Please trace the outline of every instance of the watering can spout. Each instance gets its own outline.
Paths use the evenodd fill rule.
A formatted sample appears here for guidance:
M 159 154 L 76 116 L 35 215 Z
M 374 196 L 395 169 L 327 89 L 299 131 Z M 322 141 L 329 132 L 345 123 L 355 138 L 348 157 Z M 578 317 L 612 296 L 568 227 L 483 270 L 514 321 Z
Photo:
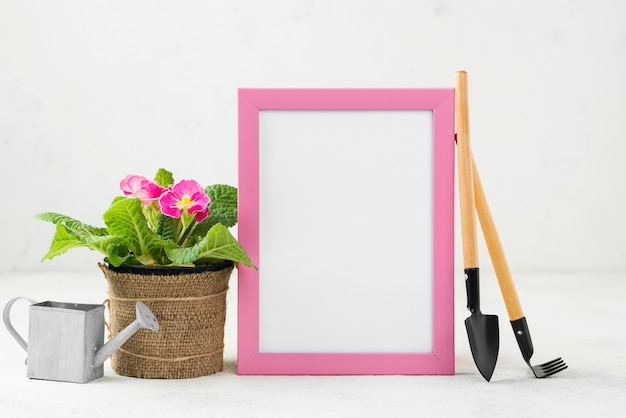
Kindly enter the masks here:
M 131 337 L 140 329 L 148 329 L 154 331 L 159 331 L 159 324 L 156 318 L 149 308 L 143 302 L 136 302 L 136 320 L 127 326 L 105 344 L 95 353 L 92 367 L 94 368 L 98 367 L 118 349 Z

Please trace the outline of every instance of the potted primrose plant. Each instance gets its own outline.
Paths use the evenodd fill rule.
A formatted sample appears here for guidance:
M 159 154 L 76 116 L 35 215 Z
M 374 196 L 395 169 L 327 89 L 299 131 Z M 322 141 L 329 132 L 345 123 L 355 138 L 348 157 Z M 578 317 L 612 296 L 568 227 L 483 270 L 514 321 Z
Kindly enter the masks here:
M 204 188 L 195 180 L 175 181 L 171 172 L 160 168 L 153 181 L 138 175 L 128 175 L 119 183 L 124 196 L 115 197 L 103 216 L 105 228 L 88 225 L 65 215 L 49 212 L 36 215 L 38 219 L 54 223 L 57 228 L 49 250 L 42 260 L 52 259 L 73 248 L 84 247 L 103 253 L 104 261 L 98 264 L 108 283 L 109 331 L 113 337 L 134 320 L 135 301 L 142 301 L 151 309 L 161 324 L 160 332 L 138 332 L 111 357 L 111 367 L 120 375 L 150 378 L 191 378 L 215 373 L 223 369 L 223 343 L 228 281 L 236 264 L 256 268 L 228 229 L 237 223 L 237 189 L 227 185 L 212 185 Z

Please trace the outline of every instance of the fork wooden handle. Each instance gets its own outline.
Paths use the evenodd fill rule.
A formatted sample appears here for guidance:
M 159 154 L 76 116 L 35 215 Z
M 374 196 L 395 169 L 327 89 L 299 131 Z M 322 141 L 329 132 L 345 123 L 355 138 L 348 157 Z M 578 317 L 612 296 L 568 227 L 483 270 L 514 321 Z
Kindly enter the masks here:
M 509 320 L 514 321 L 523 318 L 524 315 L 510 271 L 501 242 L 498 235 L 485 195 L 475 161 L 472 154 L 471 159 L 473 175 L 474 189 L 476 209 L 490 257 L 496 274 L 499 285 L 508 312 Z

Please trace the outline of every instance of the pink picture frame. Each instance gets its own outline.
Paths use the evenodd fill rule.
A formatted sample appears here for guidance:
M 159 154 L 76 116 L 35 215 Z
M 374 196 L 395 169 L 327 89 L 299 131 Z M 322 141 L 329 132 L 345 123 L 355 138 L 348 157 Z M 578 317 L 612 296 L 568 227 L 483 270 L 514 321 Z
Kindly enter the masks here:
M 238 238 L 259 270 L 238 266 L 238 328 L 237 373 L 243 375 L 454 375 L 454 88 L 383 88 L 379 89 L 238 89 L 239 168 L 239 211 Z

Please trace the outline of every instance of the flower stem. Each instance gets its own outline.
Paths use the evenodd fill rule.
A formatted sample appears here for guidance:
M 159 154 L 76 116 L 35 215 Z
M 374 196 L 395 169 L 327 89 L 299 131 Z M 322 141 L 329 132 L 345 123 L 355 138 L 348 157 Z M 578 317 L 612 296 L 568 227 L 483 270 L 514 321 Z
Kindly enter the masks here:
M 192 234 L 195 229 L 197 225 L 197 221 L 196 223 L 195 221 L 188 233 L 183 242 L 181 246 L 184 248 L 185 247 L 186 247 Z
M 193 219 L 187 212 L 187 209 L 185 208 L 182 213 L 180 219 L 181 223 L 181 228 L 177 237 L 176 242 L 178 243 L 183 239 L 186 234 L 187 229 L 191 223 Z

